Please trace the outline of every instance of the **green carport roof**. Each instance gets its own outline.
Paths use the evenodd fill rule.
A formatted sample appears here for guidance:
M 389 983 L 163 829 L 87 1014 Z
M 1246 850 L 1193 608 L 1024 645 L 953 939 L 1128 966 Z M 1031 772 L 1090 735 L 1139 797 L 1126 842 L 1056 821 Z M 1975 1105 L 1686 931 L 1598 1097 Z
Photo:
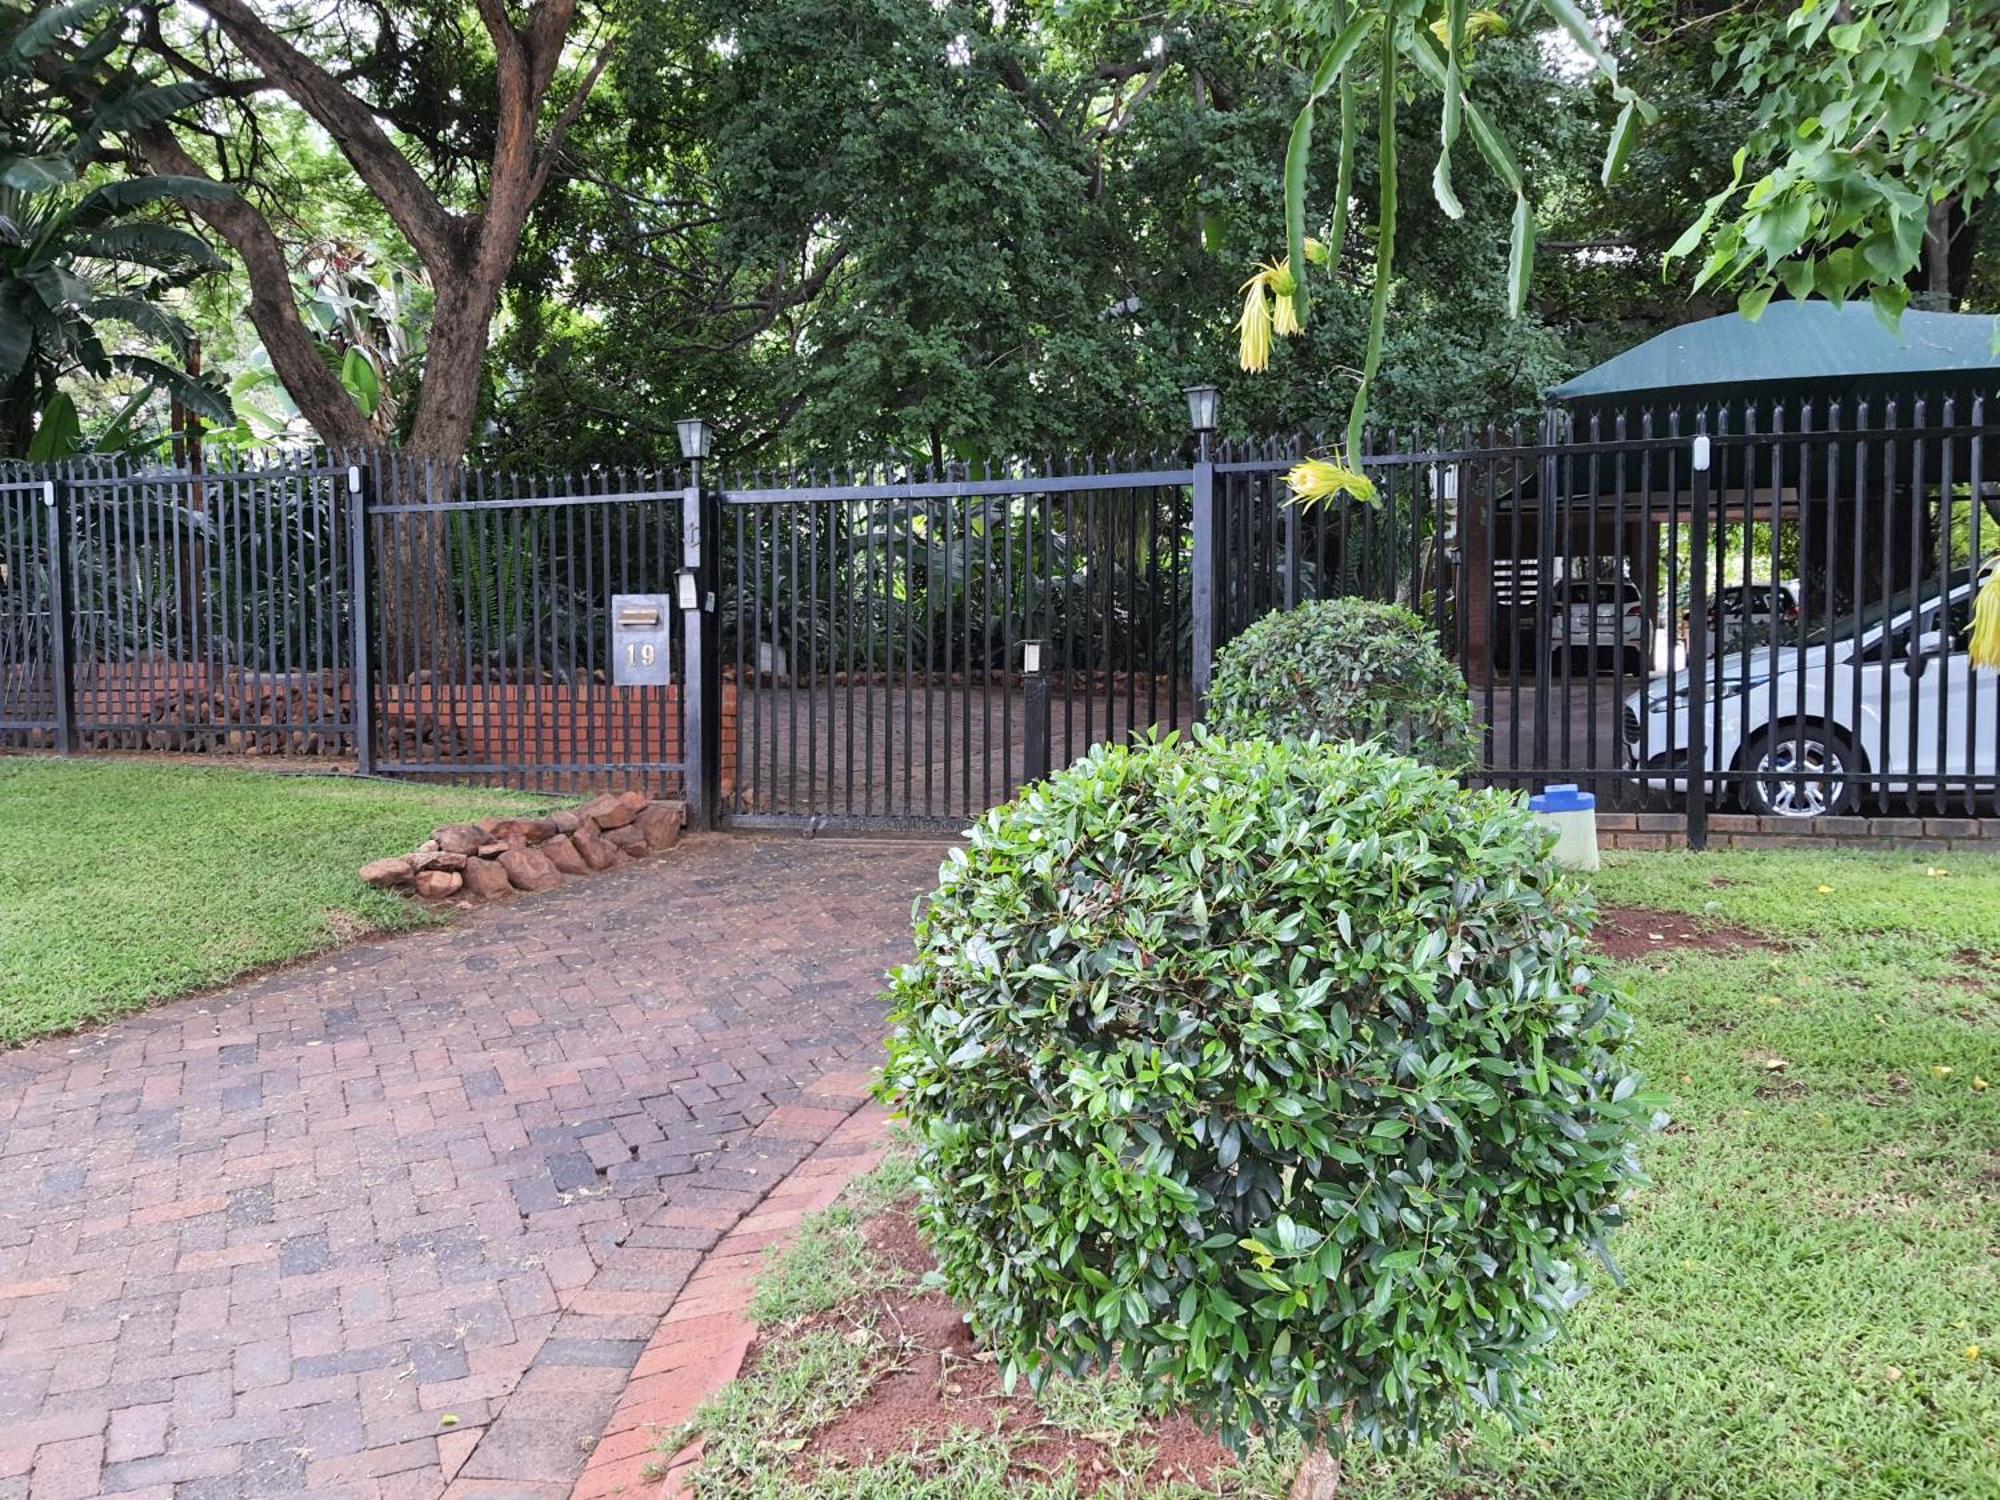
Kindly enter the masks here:
M 1906 312 L 1898 335 L 1885 328 L 1868 303 L 1773 302 L 1754 323 L 1734 313 L 1678 327 L 1620 354 L 1554 388 L 1555 401 L 1591 400 L 1723 386 L 1788 387 L 1807 382 L 1843 382 L 1861 388 L 1971 380 L 2000 373 L 2000 355 L 1994 351 L 1994 315 Z

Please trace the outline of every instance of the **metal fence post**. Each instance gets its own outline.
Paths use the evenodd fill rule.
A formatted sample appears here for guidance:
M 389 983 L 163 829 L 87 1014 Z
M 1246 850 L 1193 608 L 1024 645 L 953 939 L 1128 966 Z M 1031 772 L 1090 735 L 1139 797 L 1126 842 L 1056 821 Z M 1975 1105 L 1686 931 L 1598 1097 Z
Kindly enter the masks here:
M 1712 503 L 1711 440 L 1706 431 L 1698 431 L 1692 441 L 1693 494 L 1690 541 L 1690 611 L 1688 628 L 1689 738 L 1686 816 L 1688 846 L 1696 851 L 1705 847 L 1708 815 L 1707 712 L 1709 634 L 1708 623 L 1710 508 Z
M 1566 537 L 1570 516 L 1561 515 L 1561 533 L 1558 528 L 1558 488 L 1562 473 L 1558 448 L 1559 420 L 1554 406 L 1545 409 L 1538 480 L 1536 589 L 1534 645 L 1534 676 L 1535 714 L 1532 751 L 1535 772 L 1544 774 L 1549 768 L 1553 629 L 1556 580 L 1556 555 L 1560 537 Z
M 360 462 L 350 464 L 347 471 L 348 560 L 350 587 L 350 610 L 349 665 L 350 707 L 358 775 L 370 775 L 373 768 L 372 725 L 372 692 L 370 666 L 367 486 Z
M 717 826 L 720 798 L 721 702 L 719 631 L 716 613 L 719 575 L 720 497 L 705 494 L 702 483 L 703 456 L 688 454 L 689 482 L 683 493 L 683 567 L 694 576 L 695 600 L 683 613 L 685 669 L 682 719 L 689 827 L 710 830 Z
M 1049 680 L 1043 669 L 1042 655 L 1044 643 L 1037 639 L 1022 642 L 1025 708 L 1023 782 L 1030 784 L 1046 779 L 1050 772 L 1051 731 Z
M 1193 474 L 1192 557 L 1192 660 L 1196 718 L 1204 716 L 1212 678 L 1217 601 L 1221 595 L 1221 562 L 1216 512 L 1215 471 L 1209 430 L 1197 432 L 1197 451 Z
M 71 497 L 67 485 L 53 479 L 43 482 L 43 503 L 47 514 L 49 558 L 50 659 L 57 752 L 67 757 L 76 753 L 75 710 L 75 674 L 73 665 L 74 617 L 68 584 L 72 526 L 70 512 Z

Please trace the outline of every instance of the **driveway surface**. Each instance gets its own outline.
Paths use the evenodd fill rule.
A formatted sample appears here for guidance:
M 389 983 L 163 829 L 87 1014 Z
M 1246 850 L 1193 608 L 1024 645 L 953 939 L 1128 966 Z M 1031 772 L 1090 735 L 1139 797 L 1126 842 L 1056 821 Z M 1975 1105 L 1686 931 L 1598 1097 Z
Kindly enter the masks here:
M 933 884 L 942 849 L 930 844 L 709 836 L 627 870 L 470 914 L 447 929 L 374 942 L 94 1032 L 0 1053 L 0 1500 L 135 1494 L 193 1500 L 281 1495 L 564 1497 L 662 1312 L 700 1255 L 863 1100 L 880 1045 L 880 977 L 908 951 L 911 902 Z

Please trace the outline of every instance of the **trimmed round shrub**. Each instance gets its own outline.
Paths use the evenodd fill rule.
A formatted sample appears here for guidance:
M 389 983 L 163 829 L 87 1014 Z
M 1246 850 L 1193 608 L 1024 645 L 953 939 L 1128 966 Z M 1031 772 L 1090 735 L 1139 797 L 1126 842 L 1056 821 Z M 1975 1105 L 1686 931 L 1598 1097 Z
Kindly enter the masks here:
M 1531 1364 L 1580 1290 L 1572 1261 L 1616 1224 L 1651 1110 L 1623 1059 L 1630 1025 L 1585 958 L 1589 899 L 1546 859 L 1547 841 L 1515 797 L 1460 788 L 1442 772 L 1364 745 L 1221 740 L 1198 730 L 1192 742 L 1105 746 L 980 820 L 917 919 L 917 958 L 896 974 L 885 1093 L 906 1113 L 919 1151 L 920 1219 L 948 1288 L 1012 1378 L 1124 1365 L 1158 1409 L 1188 1410 L 1234 1441 L 1296 1429 L 1316 1442 L 1399 1446 L 1460 1427 L 1474 1408 L 1518 1417 Z
M 1263 616 L 1217 654 L 1206 721 L 1213 730 L 1232 738 L 1251 737 L 1375 741 L 1457 774 L 1476 765 L 1482 747 L 1466 682 L 1436 642 L 1433 632 L 1411 611 L 1399 605 L 1351 597 L 1311 602 Z

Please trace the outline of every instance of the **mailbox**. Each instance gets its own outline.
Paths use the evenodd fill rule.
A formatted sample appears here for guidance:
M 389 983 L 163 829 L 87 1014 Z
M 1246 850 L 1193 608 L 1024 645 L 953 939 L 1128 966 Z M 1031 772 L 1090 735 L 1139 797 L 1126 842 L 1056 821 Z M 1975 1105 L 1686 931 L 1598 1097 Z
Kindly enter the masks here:
M 672 615 L 668 594 L 621 594 L 612 596 L 612 681 L 617 686 L 666 686 L 670 684 L 670 635 Z

